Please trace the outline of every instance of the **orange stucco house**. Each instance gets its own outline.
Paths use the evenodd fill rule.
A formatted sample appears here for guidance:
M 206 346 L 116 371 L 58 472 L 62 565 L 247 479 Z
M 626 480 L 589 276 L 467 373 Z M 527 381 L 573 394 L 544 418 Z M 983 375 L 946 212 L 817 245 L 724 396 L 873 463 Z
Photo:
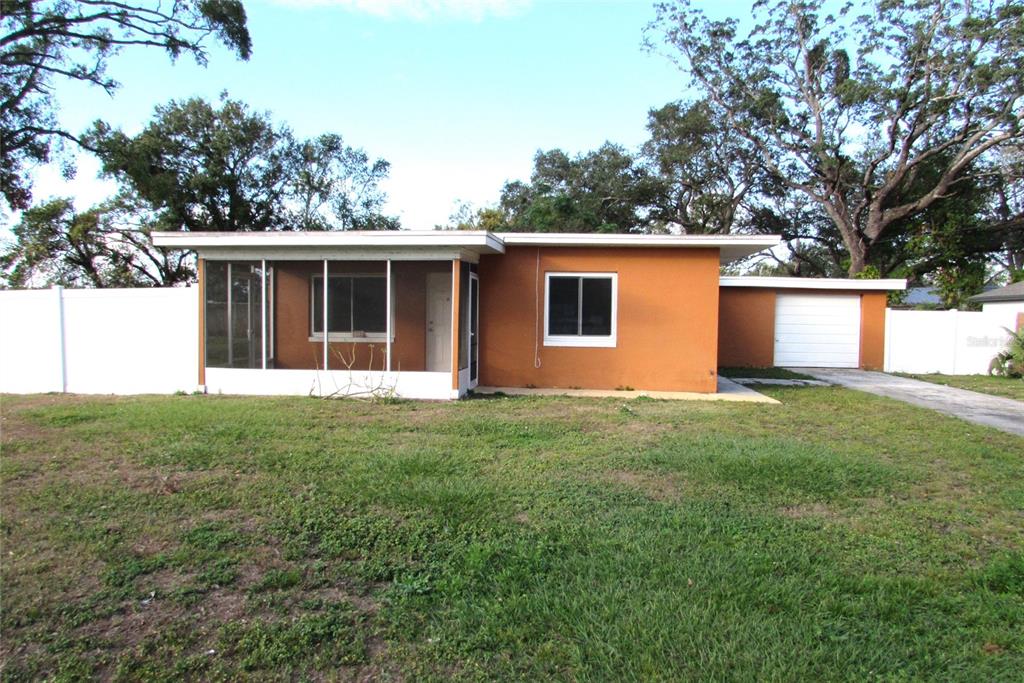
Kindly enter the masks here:
M 812 365 L 874 368 L 882 366 L 886 290 L 905 287 L 904 281 L 720 277 L 721 266 L 779 244 L 776 236 L 663 236 L 435 231 L 388 232 L 156 233 L 155 245 L 198 252 L 200 315 L 198 386 L 221 393 L 355 395 L 383 392 L 410 398 L 443 399 L 460 397 L 477 386 L 646 390 L 715 393 L 718 366 Z

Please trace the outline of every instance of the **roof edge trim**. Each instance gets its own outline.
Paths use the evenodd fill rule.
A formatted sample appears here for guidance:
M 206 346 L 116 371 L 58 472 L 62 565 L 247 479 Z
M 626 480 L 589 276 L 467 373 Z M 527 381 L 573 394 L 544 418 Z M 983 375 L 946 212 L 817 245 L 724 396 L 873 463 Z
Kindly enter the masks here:
M 755 276 L 725 276 L 720 278 L 720 287 L 742 287 L 796 289 L 812 289 L 858 291 L 880 291 L 905 290 L 907 281 L 903 279 L 863 279 L 841 278 L 811 278 L 789 277 Z

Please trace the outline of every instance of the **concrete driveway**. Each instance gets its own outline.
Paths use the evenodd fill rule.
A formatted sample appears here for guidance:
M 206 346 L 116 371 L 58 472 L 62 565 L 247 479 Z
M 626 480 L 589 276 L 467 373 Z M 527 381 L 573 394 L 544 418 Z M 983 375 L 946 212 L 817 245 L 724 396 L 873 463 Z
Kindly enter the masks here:
M 792 371 L 802 373 L 832 384 L 891 398 L 927 408 L 971 422 L 992 427 L 1009 433 L 1024 436 L 1024 402 L 882 373 L 852 369 L 791 368 Z

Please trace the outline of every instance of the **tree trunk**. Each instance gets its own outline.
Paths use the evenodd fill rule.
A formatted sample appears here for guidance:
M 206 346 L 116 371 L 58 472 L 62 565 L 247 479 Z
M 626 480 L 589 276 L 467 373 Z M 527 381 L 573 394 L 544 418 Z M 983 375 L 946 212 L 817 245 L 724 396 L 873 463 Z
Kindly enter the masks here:
M 832 220 L 840 234 L 850 256 L 850 265 L 848 269 L 848 273 L 851 278 L 864 270 L 867 264 L 869 245 L 861 233 L 846 212 L 839 210 L 836 206 L 826 203 L 824 207 L 828 215 Z
M 860 238 L 855 238 L 847 245 L 850 253 L 850 265 L 848 271 L 849 276 L 853 277 L 864 270 L 867 264 L 867 246 Z

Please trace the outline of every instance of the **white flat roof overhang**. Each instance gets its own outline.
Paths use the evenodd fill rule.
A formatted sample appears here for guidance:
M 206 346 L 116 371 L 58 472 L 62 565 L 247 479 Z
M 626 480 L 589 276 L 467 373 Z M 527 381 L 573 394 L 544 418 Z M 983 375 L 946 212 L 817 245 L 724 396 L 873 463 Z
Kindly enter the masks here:
M 194 250 L 203 258 L 248 260 L 255 259 L 301 260 L 334 259 L 360 259 L 436 260 L 458 258 L 476 261 L 482 255 L 504 253 L 507 246 L 567 247 L 580 248 L 719 248 L 721 263 L 728 263 L 778 245 L 782 239 L 777 235 L 756 236 L 654 235 L 551 233 L 494 233 L 482 231 L 399 230 L 395 231 L 293 232 L 153 232 L 152 241 L 158 247 Z
M 152 237 L 155 247 L 195 250 L 202 258 L 217 260 L 250 260 L 257 259 L 290 260 L 449 260 L 458 258 L 476 262 L 482 254 L 500 254 L 505 252 L 503 243 L 491 233 L 482 231 L 423 231 L 400 230 L 396 231 L 240 232 L 153 232 Z
M 656 235 L 633 234 L 545 233 L 500 233 L 501 238 L 507 246 L 586 247 L 646 248 L 716 248 L 720 250 L 720 261 L 723 265 L 746 257 L 781 244 L 781 235 Z
M 838 290 L 859 291 L 881 291 L 902 290 L 906 289 L 906 279 L 873 279 L 829 278 L 776 277 L 768 276 L 729 276 L 731 277 L 720 277 L 720 287 L 746 287 L 769 288 Z

